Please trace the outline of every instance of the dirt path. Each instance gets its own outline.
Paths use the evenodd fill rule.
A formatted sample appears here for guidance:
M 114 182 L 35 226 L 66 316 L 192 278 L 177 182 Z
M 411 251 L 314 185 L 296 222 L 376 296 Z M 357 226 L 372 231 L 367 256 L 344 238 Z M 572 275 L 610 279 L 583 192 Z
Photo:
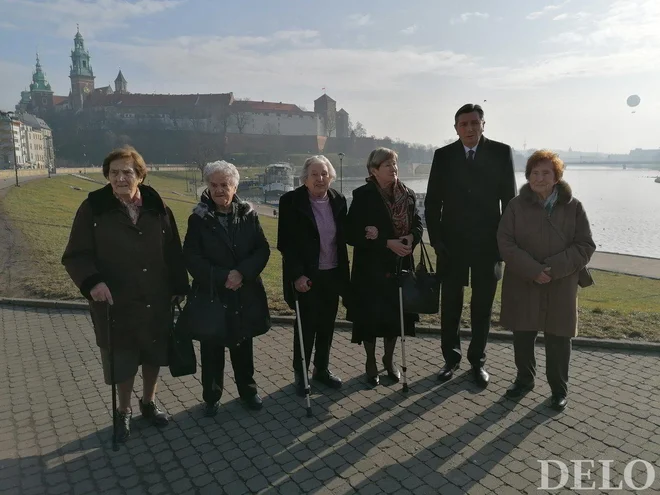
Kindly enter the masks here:
M 13 177 L 9 179 L 0 179 L 0 296 L 7 297 L 28 297 L 32 296 L 24 288 L 24 281 L 30 277 L 32 268 L 29 247 L 23 241 L 20 231 L 14 228 L 4 212 L 3 205 L 4 196 L 16 185 Z M 34 177 L 19 178 L 19 184 L 41 178 L 46 176 L 32 176 Z

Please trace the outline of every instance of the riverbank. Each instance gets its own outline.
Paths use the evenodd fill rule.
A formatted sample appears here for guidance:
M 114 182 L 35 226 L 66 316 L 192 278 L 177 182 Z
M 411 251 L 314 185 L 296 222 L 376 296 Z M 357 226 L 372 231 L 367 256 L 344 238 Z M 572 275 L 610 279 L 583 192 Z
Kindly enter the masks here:
M 60 259 L 68 238 L 72 220 L 78 207 L 89 191 L 98 188 L 98 184 L 71 176 L 59 176 L 53 178 L 28 182 L 19 188 L 8 188 L 8 194 L 0 205 L 0 213 L 5 229 L 11 236 L 3 235 L 0 244 L 12 238 L 12 253 L 21 255 L 20 269 L 12 272 L 12 293 L 7 292 L 6 276 L 2 277 L 0 296 L 48 299 L 79 300 L 81 296 L 64 271 Z M 612 255 L 601 257 L 597 264 L 592 264 L 596 286 L 580 291 L 580 335 L 602 338 L 646 340 L 660 342 L 660 282 L 646 266 L 660 265 L 660 260 Z M 262 217 L 262 225 L 271 246 L 271 257 L 263 276 L 268 295 L 270 307 L 274 315 L 292 315 L 291 311 L 284 302 L 281 291 L 281 256 L 275 249 L 277 237 L 277 218 L 271 216 L 276 207 L 256 205 Z M 155 173 L 148 176 L 151 184 L 159 190 L 173 210 L 182 238 L 187 227 L 187 219 L 196 201 L 192 190 L 186 191 L 185 181 L 160 176 Z M 469 327 L 469 287 L 466 292 L 463 327 Z M 423 325 L 439 325 L 439 315 L 422 315 Z M 499 328 L 499 289 L 493 313 L 494 329 Z M 0 262 L 13 269 L 15 261 L 3 257 Z M 637 271 L 636 276 L 613 272 L 618 270 Z M 346 316 L 342 309 L 339 318 Z

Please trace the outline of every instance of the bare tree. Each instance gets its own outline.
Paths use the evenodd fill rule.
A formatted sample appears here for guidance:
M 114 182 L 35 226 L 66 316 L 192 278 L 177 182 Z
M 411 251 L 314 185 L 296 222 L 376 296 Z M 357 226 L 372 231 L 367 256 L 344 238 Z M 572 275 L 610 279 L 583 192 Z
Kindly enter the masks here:
M 362 138 L 367 136 L 367 131 L 366 129 L 361 122 L 358 121 L 355 125 L 355 127 L 352 132 L 354 132 L 356 137 Z
M 275 135 L 279 134 L 279 132 L 277 128 L 273 123 L 269 122 L 263 126 L 262 134 L 267 135 Z
M 332 112 L 324 116 L 324 123 L 326 134 L 327 137 L 331 137 L 333 133 L 336 129 L 336 113 Z
M 236 126 L 238 130 L 239 134 L 243 134 L 245 130 L 253 121 L 253 117 L 252 112 L 249 111 L 249 107 L 244 103 L 250 101 L 249 98 L 243 98 L 236 100 L 238 103 L 235 108 L 232 104 L 232 109 L 233 119 Z

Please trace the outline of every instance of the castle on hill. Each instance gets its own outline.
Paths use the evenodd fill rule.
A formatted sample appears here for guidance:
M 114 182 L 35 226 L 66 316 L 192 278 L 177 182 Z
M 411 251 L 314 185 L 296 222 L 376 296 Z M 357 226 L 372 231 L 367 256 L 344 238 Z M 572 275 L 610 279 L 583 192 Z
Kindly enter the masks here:
M 275 149 L 290 153 L 323 151 L 328 139 L 344 139 L 352 137 L 349 115 L 343 108 L 337 109 L 337 102 L 325 93 L 314 101 L 314 111 L 308 111 L 290 103 L 235 99 L 233 93 L 203 94 L 141 94 L 128 92 L 128 82 L 120 69 L 113 86 L 96 87 L 90 53 L 85 47 L 84 39 L 78 28 L 74 38 L 69 76 L 71 83 L 68 96 L 56 95 L 48 81 L 38 56 L 29 89 L 24 90 L 16 107 L 17 112 L 33 114 L 45 120 L 52 128 L 59 156 L 78 157 L 80 145 L 88 149 L 84 156 L 91 157 L 90 152 L 96 145 L 106 151 L 109 146 L 130 143 L 141 149 L 146 148 L 162 156 L 171 149 L 175 156 L 171 160 L 180 163 L 207 159 L 199 154 L 210 156 L 227 153 L 257 153 Z M 163 162 L 160 157 L 152 156 L 152 160 Z

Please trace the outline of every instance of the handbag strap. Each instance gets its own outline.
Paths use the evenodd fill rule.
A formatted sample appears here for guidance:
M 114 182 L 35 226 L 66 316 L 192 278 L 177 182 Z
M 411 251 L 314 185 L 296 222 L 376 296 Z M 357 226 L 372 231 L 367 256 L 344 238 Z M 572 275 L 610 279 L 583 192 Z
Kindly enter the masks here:
M 428 263 L 428 269 L 430 273 L 435 273 L 432 263 L 424 242 L 421 238 L 420 241 L 420 248 L 421 254 L 420 259 L 424 267 L 425 266 L 426 268 L 426 263 Z

